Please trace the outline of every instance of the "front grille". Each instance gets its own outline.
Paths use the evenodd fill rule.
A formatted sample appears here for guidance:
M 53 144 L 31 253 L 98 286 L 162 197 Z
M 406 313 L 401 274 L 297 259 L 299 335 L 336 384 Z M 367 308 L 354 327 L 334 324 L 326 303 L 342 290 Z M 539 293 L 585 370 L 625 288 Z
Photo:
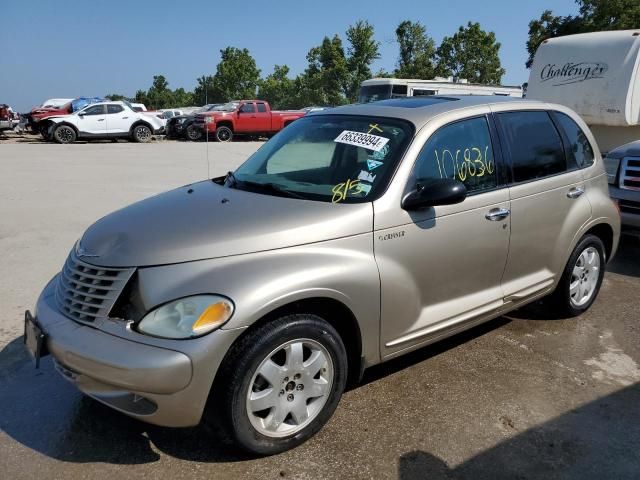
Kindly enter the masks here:
M 624 158 L 622 162 L 620 174 L 620 182 L 619 184 L 621 189 L 634 190 L 640 191 L 640 159 L 636 158 Z
M 625 200 L 619 200 L 618 203 L 621 212 L 631 214 L 640 215 L 640 202 Z
M 93 323 L 96 318 L 107 316 L 127 282 L 136 269 L 132 268 L 121 268 L 99 267 L 81 261 L 76 255 L 72 250 L 60 274 L 56 291 L 56 301 L 61 313 L 72 319 L 84 323 Z

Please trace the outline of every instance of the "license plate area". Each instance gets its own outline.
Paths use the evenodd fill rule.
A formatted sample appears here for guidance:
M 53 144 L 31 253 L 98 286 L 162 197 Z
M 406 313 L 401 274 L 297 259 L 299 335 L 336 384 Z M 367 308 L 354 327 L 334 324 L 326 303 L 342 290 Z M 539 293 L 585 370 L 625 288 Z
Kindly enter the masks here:
M 24 342 L 27 349 L 34 360 L 36 368 L 39 368 L 40 359 L 49 353 L 46 347 L 46 334 L 31 313 L 27 310 L 25 313 L 24 326 Z

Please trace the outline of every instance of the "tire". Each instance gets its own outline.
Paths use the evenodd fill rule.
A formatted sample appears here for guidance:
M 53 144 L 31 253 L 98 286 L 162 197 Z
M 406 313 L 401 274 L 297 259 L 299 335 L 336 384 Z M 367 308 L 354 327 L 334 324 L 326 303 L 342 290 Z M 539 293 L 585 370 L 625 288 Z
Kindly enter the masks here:
M 185 130 L 184 134 L 186 139 L 190 141 L 199 141 L 203 136 L 203 131 L 198 128 L 197 128 L 192 124 L 190 124 Z
M 139 124 L 133 128 L 132 133 L 132 137 L 135 142 L 140 143 L 147 143 L 151 141 L 153 134 L 151 130 L 148 126 L 143 124 Z
M 562 276 L 556 289 L 549 297 L 548 308 L 552 314 L 559 314 L 565 317 L 575 317 L 587 311 L 596 299 L 602 283 L 606 264 L 605 246 L 599 237 L 590 234 L 585 236 L 578 242 L 567 263 Z
M 220 126 L 216 129 L 215 133 L 215 137 L 217 141 L 222 142 L 231 142 L 233 138 L 233 132 L 229 127 L 225 126 Z
M 320 430 L 333 414 L 344 390 L 347 378 L 347 358 L 345 348 L 340 337 L 333 327 L 316 315 L 296 314 L 283 317 L 265 324 L 248 333 L 228 352 L 212 390 L 210 406 L 207 410 L 205 418 L 217 415 L 208 421 L 222 428 L 225 437 L 248 452 L 260 455 L 271 455 L 285 451 L 301 444 Z
M 76 141 L 77 135 L 75 131 L 71 126 L 62 124 L 58 126 L 53 130 L 52 135 L 53 139 L 58 143 L 63 144 L 67 144 L 72 143 Z

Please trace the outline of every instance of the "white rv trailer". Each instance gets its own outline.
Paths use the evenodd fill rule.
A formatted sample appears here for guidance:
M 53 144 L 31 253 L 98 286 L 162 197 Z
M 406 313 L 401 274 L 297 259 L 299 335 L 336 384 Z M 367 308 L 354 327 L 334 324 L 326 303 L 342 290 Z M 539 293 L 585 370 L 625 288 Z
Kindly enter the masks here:
M 465 79 L 459 79 L 455 77 L 437 77 L 431 80 L 388 78 L 375 78 L 364 81 L 360 86 L 359 103 L 365 103 L 392 98 L 433 95 L 495 95 L 519 97 L 523 97 L 523 89 L 519 86 L 498 86 L 470 83 Z
M 604 152 L 626 143 L 640 139 L 640 30 L 598 32 L 572 35 L 545 40 L 537 50 L 531 70 L 526 97 L 565 105 L 577 112 L 592 130 L 600 148 Z

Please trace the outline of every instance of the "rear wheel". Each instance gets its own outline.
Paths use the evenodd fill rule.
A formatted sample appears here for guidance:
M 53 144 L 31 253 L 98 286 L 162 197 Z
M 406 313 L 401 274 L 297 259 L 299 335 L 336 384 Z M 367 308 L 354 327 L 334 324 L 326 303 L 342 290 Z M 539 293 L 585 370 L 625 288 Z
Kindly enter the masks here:
M 186 128 L 185 135 L 188 140 L 193 141 L 198 141 L 202 138 L 203 134 L 202 130 L 199 130 L 201 129 L 195 127 L 195 125 L 191 124 Z
M 233 137 L 233 132 L 229 127 L 225 126 L 220 126 L 216 129 L 215 136 L 217 141 L 222 142 L 228 142 L 232 141 Z
M 548 308 L 553 309 L 553 313 L 557 313 L 569 317 L 577 316 L 589 309 L 597 297 L 603 279 L 606 262 L 605 247 L 599 237 L 589 234 L 582 238 L 571 254 L 556 290 L 550 295 Z
M 140 143 L 146 143 L 151 141 L 153 133 L 150 128 L 146 125 L 141 124 L 136 126 L 133 130 L 132 135 L 134 141 Z
M 77 136 L 75 130 L 71 126 L 67 125 L 59 125 L 54 129 L 53 134 L 53 139 L 58 143 L 63 144 L 67 144 L 72 143 L 76 140 Z
M 213 397 L 218 396 L 215 408 L 208 408 L 207 415 L 216 415 L 229 437 L 238 445 L 248 451 L 262 455 L 270 455 L 290 449 L 304 442 L 322 428 L 333 414 L 345 387 L 347 375 L 347 359 L 344 346 L 337 332 L 328 323 L 318 316 L 301 314 L 283 317 L 264 325 L 249 333 L 231 349 L 224 362 L 212 393 Z

